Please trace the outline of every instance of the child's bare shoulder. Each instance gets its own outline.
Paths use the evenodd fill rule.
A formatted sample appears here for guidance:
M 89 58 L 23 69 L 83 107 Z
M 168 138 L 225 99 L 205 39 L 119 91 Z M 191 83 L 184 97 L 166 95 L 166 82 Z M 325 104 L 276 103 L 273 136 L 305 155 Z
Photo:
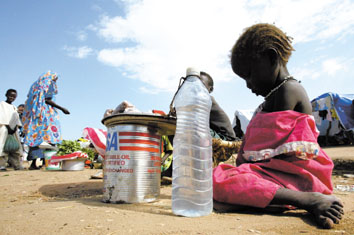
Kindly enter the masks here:
M 291 95 L 296 95 L 298 94 L 302 96 L 304 94 L 308 95 L 307 94 L 307 93 L 303 86 L 302 86 L 300 82 L 294 79 L 290 79 L 289 81 L 284 84 L 283 89 L 284 91 L 282 92 L 293 94 Z
M 288 101 L 291 105 L 293 110 L 300 112 L 305 113 L 311 114 L 312 112 L 311 104 L 306 91 L 302 85 L 297 80 L 291 79 L 284 85 L 282 90 L 281 92 L 284 99 Z

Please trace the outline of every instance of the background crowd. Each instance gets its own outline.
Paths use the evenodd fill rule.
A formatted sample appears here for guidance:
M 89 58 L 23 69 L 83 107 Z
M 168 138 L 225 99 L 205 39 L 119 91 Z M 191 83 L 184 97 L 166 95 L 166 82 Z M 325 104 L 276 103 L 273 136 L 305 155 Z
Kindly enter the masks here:
M 56 73 L 49 71 L 40 76 L 30 87 L 25 103 L 16 107 L 12 104 L 17 97 L 17 91 L 14 89 L 8 89 L 5 95 L 7 100 L 1 102 L 0 107 L 0 170 L 5 171 L 7 164 L 17 170 L 23 169 L 21 162 L 23 154 L 24 146 L 28 147 L 27 160 L 32 161 L 29 170 L 35 170 L 40 168 L 36 165 L 37 158 L 44 159 L 43 152 L 39 147 L 43 142 L 52 146 L 61 143 L 62 139 L 59 119 L 58 108 L 65 114 L 71 114 L 68 110 L 55 102 L 55 96 L 58 92 L 56 81 L 60 78 Z

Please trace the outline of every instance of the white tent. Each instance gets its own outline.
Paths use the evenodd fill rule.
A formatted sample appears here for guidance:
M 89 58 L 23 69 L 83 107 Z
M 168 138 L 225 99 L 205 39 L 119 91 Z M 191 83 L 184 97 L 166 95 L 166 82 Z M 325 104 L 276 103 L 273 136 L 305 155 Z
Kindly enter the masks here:
M 234 118 L 233 121 L 232 126 L 235 130 L 236 122 L 236 118 L 237 116 L 240 121 L 242 132 L 245 133 L 248 125 L 253 115 L 254 111 L 253 109 L 249 109 L 245 110 L 236 110 L 234 114 Z

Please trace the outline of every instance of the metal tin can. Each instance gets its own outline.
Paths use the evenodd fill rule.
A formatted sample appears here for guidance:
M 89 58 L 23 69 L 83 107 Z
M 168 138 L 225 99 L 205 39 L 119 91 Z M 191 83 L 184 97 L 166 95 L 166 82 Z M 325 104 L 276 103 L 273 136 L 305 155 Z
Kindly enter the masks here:
M 107 143 L 104 164 L 104 178 L 103 201 L 115 203 L 132 203 L 151 202 L 156 200 L 160 193 L 161 161 L 160 150 L 161 138 L 156 129 L 142 125 L 124 124 L 124 125 L 107 126 Z

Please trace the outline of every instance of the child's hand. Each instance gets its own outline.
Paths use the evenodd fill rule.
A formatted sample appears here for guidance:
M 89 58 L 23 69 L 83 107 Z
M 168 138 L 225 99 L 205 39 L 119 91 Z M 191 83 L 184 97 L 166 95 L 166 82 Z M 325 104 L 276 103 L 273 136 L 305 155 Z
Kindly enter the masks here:
M 11 135 L 15 133 L 17 128 L 17 125 L 14 129 L 13 131 L 8 124 L 7 126 L 6 124 L 7 131 L 8 129 L 8 134 Z

